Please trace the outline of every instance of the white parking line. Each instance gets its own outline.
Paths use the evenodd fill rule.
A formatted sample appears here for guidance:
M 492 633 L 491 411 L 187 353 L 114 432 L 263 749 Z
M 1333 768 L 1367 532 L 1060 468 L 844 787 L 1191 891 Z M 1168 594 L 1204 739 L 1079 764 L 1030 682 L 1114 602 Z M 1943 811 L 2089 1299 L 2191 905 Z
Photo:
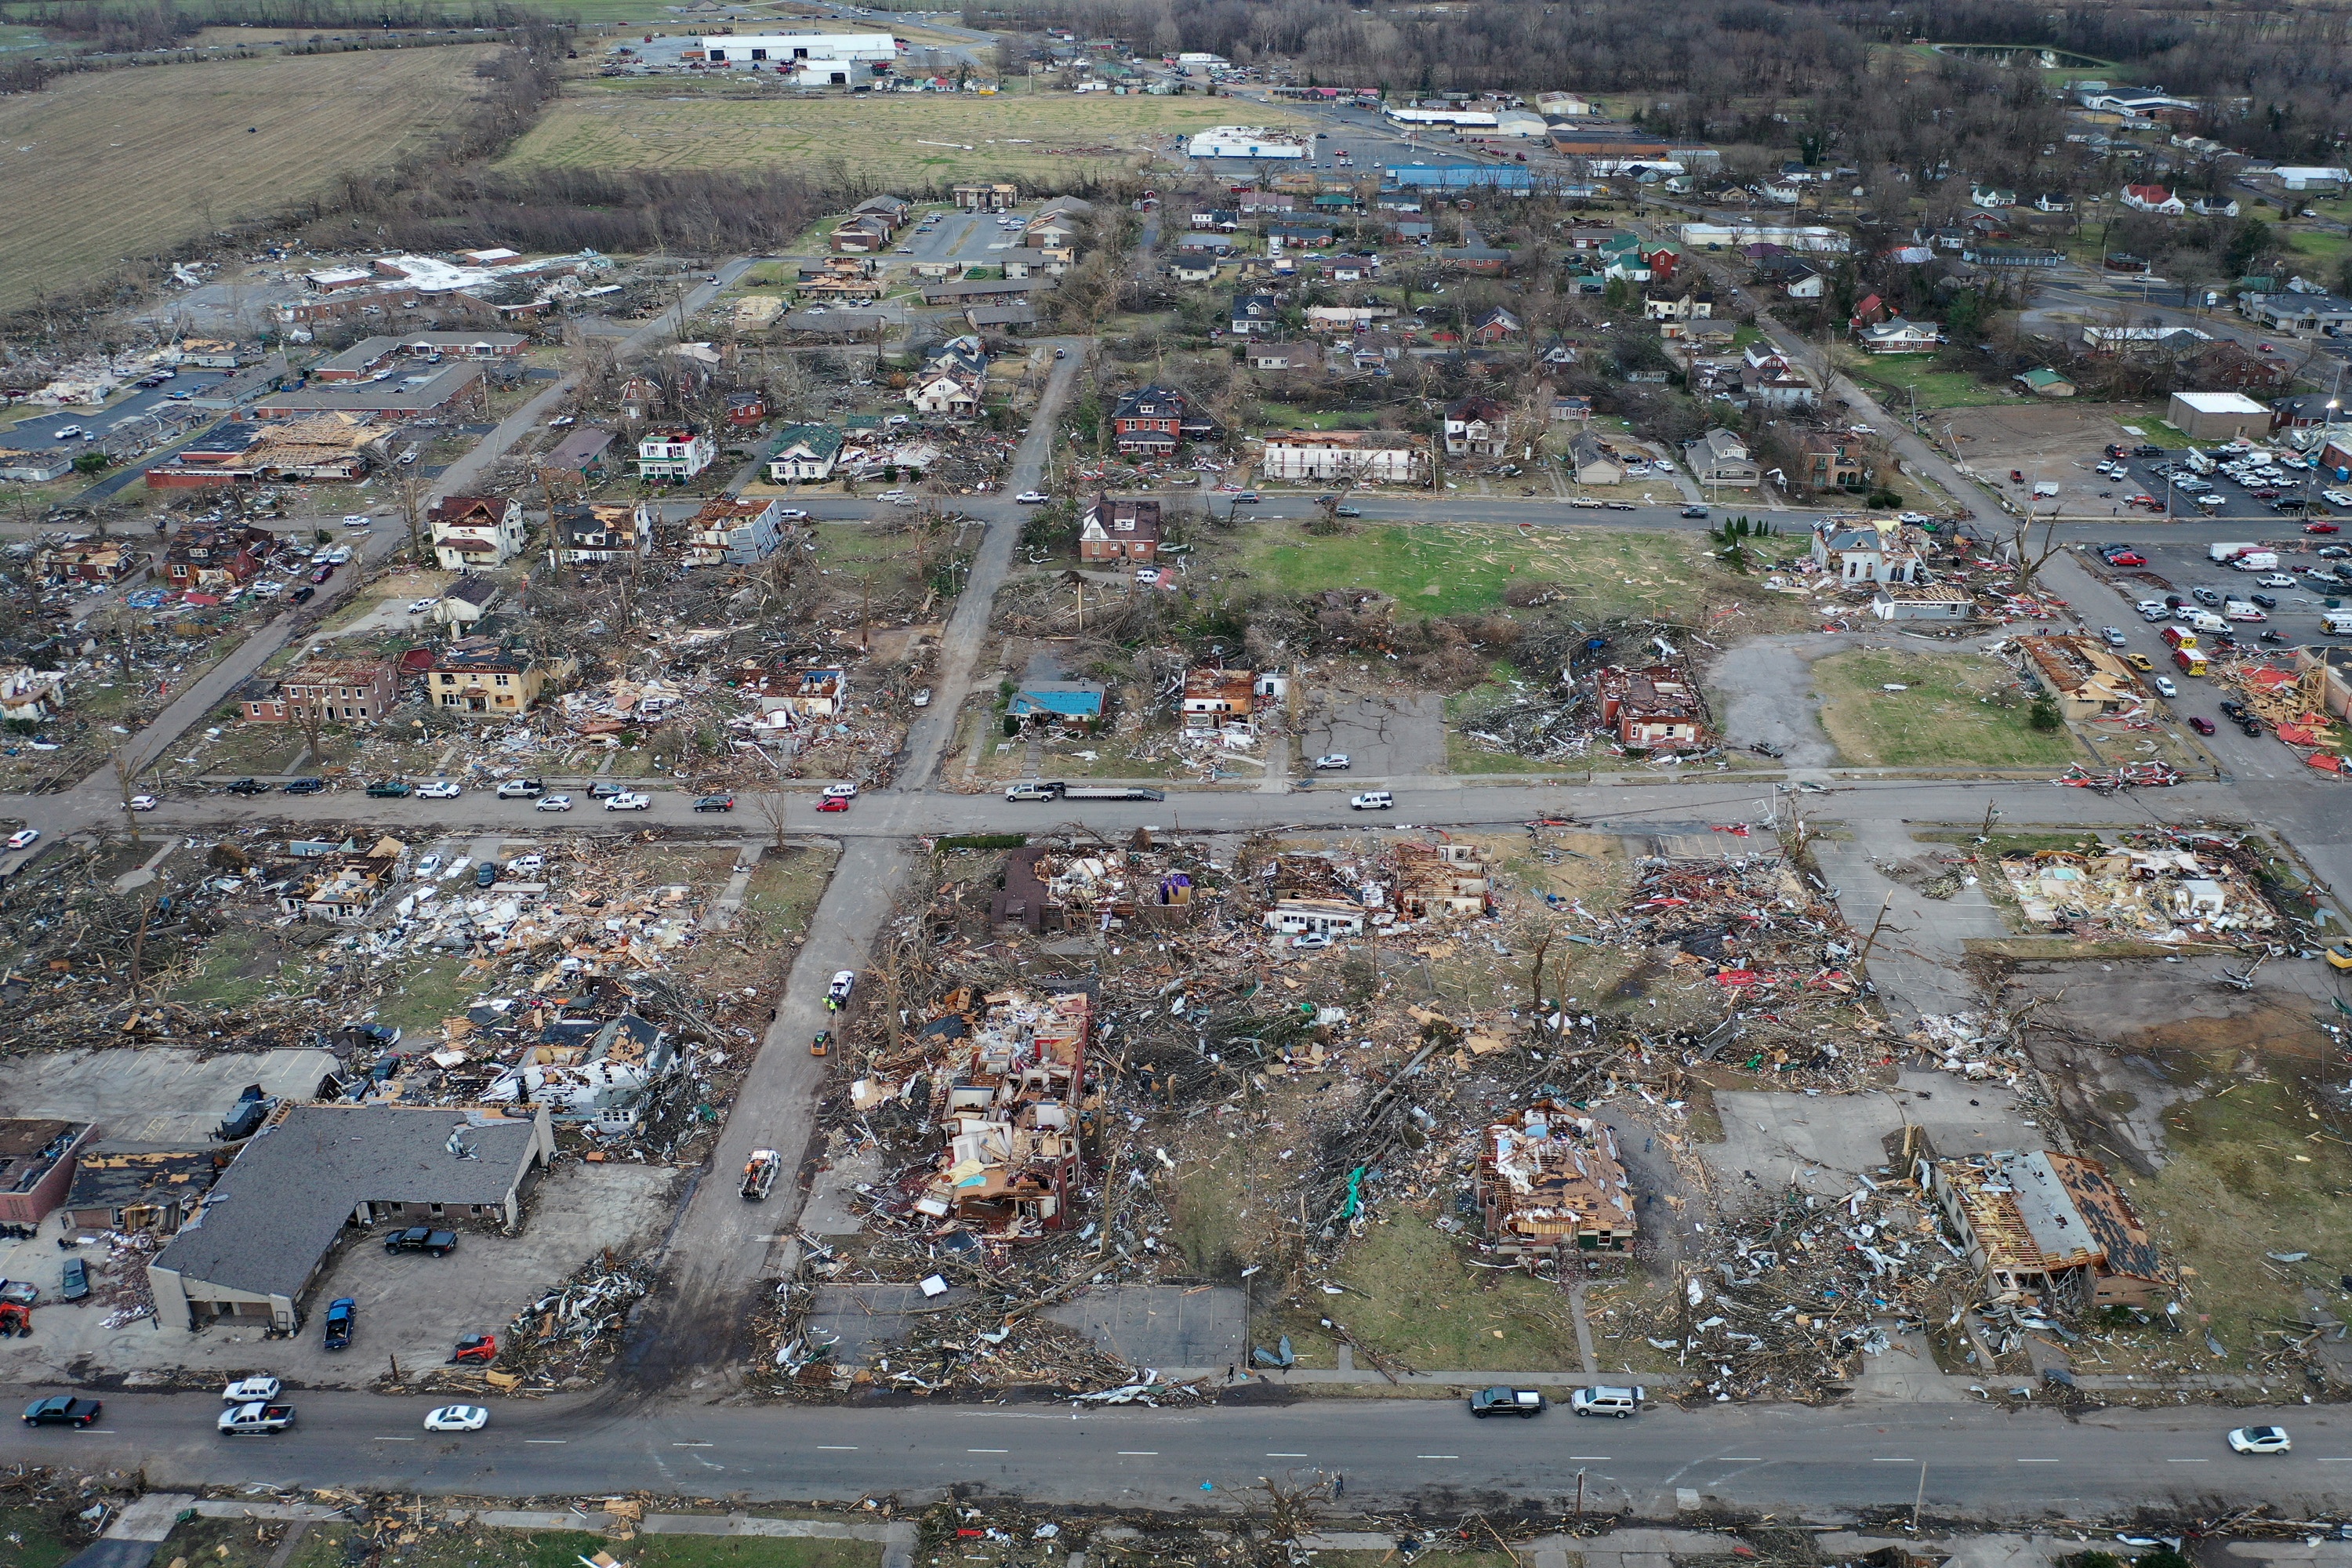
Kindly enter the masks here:
M 856 1446 L 837 1446 L 821 1445 L 817 1447 L 819 1451 L 857 1451 Z
M 1414 1456 L 1418 1459 L 1427 1460 L 1441 1459 L 1458 1459 L 1459 1455 L 1444 1454 L 1423 1454 Z
M 378 1436 L 372 1440 L 405 1442 L 417 1441 L 415 1437 L 404 1436 Z
M 1570 1460 L 1579 1461 L 1609 1461 L 1612 1457 L 1609 1456 L 1583 1455 L 1572 1455 L 1568 1457 Z
M 1304 1453 L 1269 1453 L 1265 1456 L 1270 1458 L 1306 1458 L 1310 1457 Z
M 976 1454 L 1004 1454 L 1009 1453 L 1009 1449 L 998 1448 L 968 1448 L 966 1452 Z
M 1158 1457 L 1158 1451 L 1118 1451 L 1118 1457 Z
M 1762 1462 L 1761 1457 L 1754 1456 L 1724 1456 L 1719 1458 L 1718 1462 Z
M 549 1445 L 559 1446 L 568 1443 L 567 1439 L 528 1439 L 524 1440 L 527 1445 Z
M 715 1445 L 708 1440 L 699 1442 L 673 1442 L 672 1447 L 709 1447 Z
M 1906 1457 L 1875 1457 L 1873 1462 L 1891 1463 L 1917 1463 L 1916 1459 Z
M 2021 1458 L 2015 1461 L 2021 1464 L 2057 1464 L 2063 1461 L 2056 1458 Z
M 2201 1463 L 2210 1462 L 2205 1458 L 2169 1458 L 2165 1462 L 2177 1464 L 2185 1463 Z

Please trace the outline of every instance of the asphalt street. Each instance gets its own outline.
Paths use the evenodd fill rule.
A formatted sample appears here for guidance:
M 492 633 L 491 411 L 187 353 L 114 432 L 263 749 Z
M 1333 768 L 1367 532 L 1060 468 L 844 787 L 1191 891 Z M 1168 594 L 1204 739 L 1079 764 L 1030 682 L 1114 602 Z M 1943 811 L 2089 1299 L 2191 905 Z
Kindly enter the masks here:
M 633 1490 L 731 1498 L 744 1502 L 935 1498 L 957 1485 L 1043 1502 L 1186 1509 L 1238 1505 L 1263 1479 L 1339 1472 L 1367 1506 L 1415 1501 L 1450 1510 L 1528 1500 L 1565 1511 L 1582 1473 L 1587 1510 L 1658 1519 L 1709 1500 L 1770 1512 L 1923 1506 L 1927 1514 L 2005 1521 L 2266 1500 L 2307 1515 L 2343 1507 L 2352 1475 L 2352 1416 L 2339 1409 L 2106 1411 L 2076 1421 L 2042 1408 L 2012 1413 L 1991 1405 L 1655 1407 L 1629 1421 L 1583 1421 L 1555 1406 L 1535 1423 L 1475 1421 L 1458 1399 L 1297 1400 L 1271 1388 L 1244 1403 L 1172 1409 L 898 1403 L 864 1407 L 749 1407 L 603 1398 L 493 1402 L 491 1424 L 478 1435 L 423 1433 L 427 1399 L 297 1392 L 298 1426 L 278 1437 L 226 1439 L 212 1429 L 220 1404 L 212 1397 L 108 1394 L 100 1425 L 87 1431 L 10 1428 L 0 1439 L 0 1461 L 140 1469 L 152 1488 L 258 1484 L 467 1495 L 557 1496 Z M 2235 1457 L 2222 1440 L 2230 1426 L 2270 1419 L 2289 1426 L 2296 1447 L 2284 1457 Z

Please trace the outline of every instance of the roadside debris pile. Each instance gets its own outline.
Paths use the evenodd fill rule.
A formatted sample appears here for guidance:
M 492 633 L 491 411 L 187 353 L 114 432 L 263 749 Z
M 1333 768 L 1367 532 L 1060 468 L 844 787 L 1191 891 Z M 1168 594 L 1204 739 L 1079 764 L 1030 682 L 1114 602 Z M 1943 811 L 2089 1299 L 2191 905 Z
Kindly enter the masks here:
M 2002 856 L 2000 872 L 2026 919 L 2053 931 L 2085 937 L 2127 936 L 2173 942 L 2203 940 L 2242 941 L 2273 929 L 2278 920 L 2235 847 L 2213 837 L 2136 833 L 2105 853 L 2089 854 L 2053 850 Z
M 2086 788 L 2103 796 L 2123 789 L 2140 787 L 2172 787 L 2184 782 L 2180 771 L 2162 762 L 2124 763 L 2104 772 L 2095 772 L 2079 763 L 2070 764 L 2065 773 L 2052 782 L 2066 786 Z
M 656 1280 L 651 1264 L 639 1260 L 618 1262 L 608 1249 L 601 1258 L 592 1261 L 517 1313 L 499 1336 L 499 1354 L 492 1371 L 525 1381 L 526 1389 L 587 1386 L 597 1381 L 599 1369 L 618 1351 L 631 1308 L 650 1291 Z M 502 1379 L 493 1379 L 493 1386 L 505 1387 Z

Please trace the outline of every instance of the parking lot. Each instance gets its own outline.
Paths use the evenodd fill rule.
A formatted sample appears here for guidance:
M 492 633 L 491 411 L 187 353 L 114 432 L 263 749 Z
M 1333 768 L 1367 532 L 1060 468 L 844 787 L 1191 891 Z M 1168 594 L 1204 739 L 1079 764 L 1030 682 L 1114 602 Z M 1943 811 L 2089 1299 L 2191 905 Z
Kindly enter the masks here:
M 2242 521 L 2272 530 L 2299 528 L 2304 521 L 2352 515 L 2352 488 L 2342 491 L 2313 481 L 2302 460 L 2279 447 L 2277 462 L 2264 468 L 2242 467 L 2242 478 L 2216 467 L 2200 475 L 2186 461 L 2187 447 L 2158 448 L 2158 456 L 2128 455 L 2114 461 L 2123 471 L 2120 477 L 2093 475 L 2101 481 L 2101 500 L 2112 489 L 2111 504 L 2128 506 L 2128 497 L 2144 494 L 2160 505 L 2137 510 L 2139 516 L 2200 516 L 2220 521 Z
M 2181 623 L 2175 613 L 2149 621 L 2136 606 L 2176 597 L 2215 614 L 2231 599 L 2253 605 L 2264 617 L 2259 621 L 2232 620 L 2223 633 L 2200 633 L 2200 643 L 2209 650 L 2232 646 L 2272 652 L 2330 641 L 2318 619 L 2329 597 L 2352 601 L 2352 589 L 2311 581 L 2310 568 L 2352 565 L 2352 559 L 2320 556 L 2320 550 L 2346 549 L 2327 539 L 2278 531 L 2281 520 L 2270 515 L 2271 532 L 2249 528 L 2244 538 L 2279 555 L 2277 572 L 2242 572 L 2210 559 L 2206 542 L 2121 529 L 2105 542 L 2130 542 L 2147 563 L 2141 567 L 2100 568 L 2096 548 L 2085 549 L 2086 564 L 2110 583 L 2117 596 L 2092 598 L 2075 606 L 2095 633 L 2112 627 L 2123 637 L 2118 653 L 2145 657 L 2151 667 L 2146 677 L 2151 687 L 2159 677 L 2172 685 L 2176 695 L 2156 704 L 2184 722 L 2202 719 L 2215 727 L 2200 742 L 2231 775 L 2241 778 L 2282 778 L 2305 773 L 2296 755 L 2267 734 L 2248 737 L 2220 706 L 2229 692 L 2209 678 L 2195 677 L 2181 668 L 2162 636 L 2167 626 Z M 2199 588 L 2215 602 L 2202 603 Z

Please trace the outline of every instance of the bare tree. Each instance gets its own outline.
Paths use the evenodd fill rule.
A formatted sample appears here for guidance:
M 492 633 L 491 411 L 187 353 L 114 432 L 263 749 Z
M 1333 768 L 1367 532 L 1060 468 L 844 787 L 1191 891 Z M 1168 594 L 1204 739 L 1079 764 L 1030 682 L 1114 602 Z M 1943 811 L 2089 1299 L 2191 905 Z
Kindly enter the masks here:
M 762 793 L 754 798 L 754 808 L 761 819 L 771 830 L 772 847 L 780 851 L 786 848 L 789 831 L 789 797 L 777 793 Z
M 2032 552 L 2027 542 L 2033 521 L 2029 501 L 2028 514 L 2018 522 L 2010 541 L 2017 574 L 2015 592 L 2021 595 L 2030 592 L 2036 574 L 2048 561 L 2066 547 L 2055 540 L 2056 508 L 2044 521 L 2045 529 L 2039 552 Z

